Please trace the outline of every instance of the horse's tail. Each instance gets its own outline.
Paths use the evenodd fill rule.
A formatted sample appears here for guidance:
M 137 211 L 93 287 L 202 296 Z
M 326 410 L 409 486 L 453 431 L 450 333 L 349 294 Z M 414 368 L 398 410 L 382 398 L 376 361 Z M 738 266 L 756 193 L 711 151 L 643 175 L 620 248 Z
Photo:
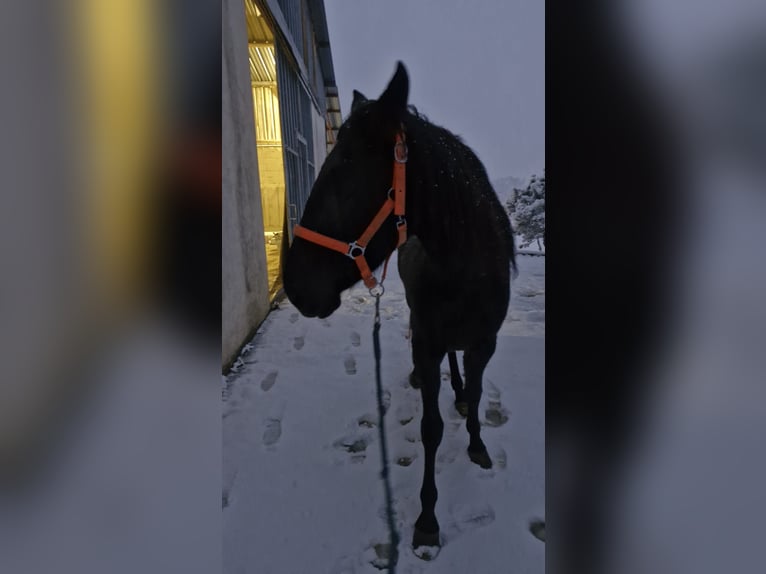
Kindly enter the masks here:
M 512 279 L 516 279 L 519 273 L 517 264 L 516 259 L 516 251 L 515 238 L 513 232 L 511 232 L 510 253 L 510 266 L 512 273 Z
M 516 259 L 516 250 L 515 233 L 510 218 L 506 212 L 507 219 L 508 223 L 508 227 L 509 245 L 510 246 L 509 253 L 510 264 L 512 273 L 512 278 L 515 279 L 518 277 L 518 269 Z
M 512 273 L 512 278 L 515 279 L 517 278 L 519 273 L 516 261 L 516 253 L 515 242 L 511 246 L 510 261 Z

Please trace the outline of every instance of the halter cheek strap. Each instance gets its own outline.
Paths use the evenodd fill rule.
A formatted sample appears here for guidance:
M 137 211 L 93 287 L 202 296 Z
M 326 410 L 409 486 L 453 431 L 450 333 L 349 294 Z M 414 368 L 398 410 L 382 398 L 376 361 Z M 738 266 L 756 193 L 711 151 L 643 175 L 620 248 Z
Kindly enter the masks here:
M 329 237 L 306 228 L 297 224 L 294 229 L 295 236 L 343 254 L 355 261 L 365 285 L 372 290 L 378 283 L 371 271 L 365 257 L 366 246 L 392 212 L 397 216 L 396 225 L 398 236 L 397 248 L 407 240 L 407 225 L 405 217 L 406 175 L 405 168 L 408 157 L 405 135 L 403 129 L 396 133 L 396 142 L 394 148 L 393 181 L 390 189 L 388 198 L 370 223 L 357 240 L 348 243 Z M 385 276 L 389 255 L 386 259 L 386 264 L 381 282 Z

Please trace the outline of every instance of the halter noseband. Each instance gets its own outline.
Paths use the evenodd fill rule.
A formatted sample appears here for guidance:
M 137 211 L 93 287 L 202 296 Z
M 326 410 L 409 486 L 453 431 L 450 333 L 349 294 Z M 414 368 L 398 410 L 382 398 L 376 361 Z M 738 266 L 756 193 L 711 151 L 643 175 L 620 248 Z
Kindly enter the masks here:
M 405 217 L 405 165 L 408 159 L 408 151 L 405 140 L 404 130 L 402 129 L 396 133 L 396 142 L 394 148 L 393 181 L 387 199 L 360 237 L 354 241 L 346 243 L 329 237 L 308 229 L 300 225 L 294 226 L 294 234 L 298 237 L 343 254 L 354 260 L 359 270 L 365 286 L 371 289 L 379 284 L 371 271 L 365 257 L 366 246 L 384 222 L 392 212 L 399 217 L 396 222 L 398 234 L 397 248 L 407 240 L 407 225 Z

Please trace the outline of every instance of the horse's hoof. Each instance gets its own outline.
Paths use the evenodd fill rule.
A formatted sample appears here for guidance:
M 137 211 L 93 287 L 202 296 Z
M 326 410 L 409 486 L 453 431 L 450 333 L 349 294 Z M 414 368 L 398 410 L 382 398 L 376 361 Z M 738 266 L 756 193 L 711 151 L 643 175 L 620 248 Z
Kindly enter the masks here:
M 420 389 L 421 387 L 421 383 L 420 378 L 416 376 L 413 371 L 409 376 L 409 382 L 411 386 L 415 389 Z
M 440 551 L 440 546 L 421 546 L 417 548 L 413 548 L 413 553 L 420 559 L 426 561 L 431 561 L 435 559 L 438 555 Z
M 458 413 L 463 417 L 467 417 L 468 411 L 468 406 L 466 402 L 455 402 L 455 407 Z
M 484 469 L 492 469 L 492 461 L 487 452 L 486 449 L 479 451 L 473 452 L 475 451 L 468 450 L 469 457 L 471 461 L 477 464 Z
M 415 526 L 413 536 L 413 541 L 412 545 L 414 549 L 421 547 L 440 547 L 439 535 L 439 531 L 433 532 L 432 533 L 421 531 Z

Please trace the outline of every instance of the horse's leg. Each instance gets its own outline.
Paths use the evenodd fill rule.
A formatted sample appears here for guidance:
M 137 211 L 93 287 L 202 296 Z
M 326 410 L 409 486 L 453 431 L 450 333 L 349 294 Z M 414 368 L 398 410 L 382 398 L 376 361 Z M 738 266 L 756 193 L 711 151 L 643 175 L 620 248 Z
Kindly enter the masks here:
M 455 393 L 455 408 L 462 417 L 467 417 L 468 407 L 464 397 L 463 380 L 460 374 L 456 353 L 457 352 L 451 351 L 448 354 L 448 359 L 450 368 L 451 382 L 452 387 Z
M 411 386 L 415 389 L 421 389 L 421 378 L 417 370 L 417 364 L 415 358 L 414 344 L 412 350 L 413 369 L 409 376 L 409 381 Z M 410 321 L 410 340 L 412 338 L 411 319 Z
M 409 381 L 411 386 L 415 389 L 421 389 L 422 385 L 422 377 L 418 369 L 418 365 L 415 359 L 414 350 L 413 351 L 413 368 L 409 376 Z
M 468 411 L 466 427 L 470 436 L 470 440 L 468 448 L 468 453 L 471 460 L 483 468 L 487 469 L 492 467 L 492 463 L 480 435 L 481 426 L 478 415 L 478 410 L 482 392 L 482 379 L 484 370 L 496 348 L 496 339 L 494 338 L 480 345 L 464 351 L 464 361 L 466 381 L 465 396 L 468 407 Z
M 409 375 L 409 382 L 411 386 L 415 389 L 421 389 L 422 385 L 422 378 L 420 374 L 417 369 L 417 364 L 414 359 L 414 353 L 413 355 L 413 368 Z
M 421 513 L 415 524 L 413 538 L 413 547 L 426 546 L 439 546 L 439 525 L 435 515 L 435 506 L 437 499 L 437 491 L 435 481 L 435 462 L 437 450 L 442 438 L 443 428 L 443 421 L 439 412 L 438 398 L 440 386 L 440 366 L 443 354 L 436 354 L 425 345 L 418 345 L 413 341 L 416 370 L 421 377 L 421 392 L 423 408 L 423 414 L 421 422 L 421 433 L 425 456 L 423 481 L 420 494 L 421 502 Z

